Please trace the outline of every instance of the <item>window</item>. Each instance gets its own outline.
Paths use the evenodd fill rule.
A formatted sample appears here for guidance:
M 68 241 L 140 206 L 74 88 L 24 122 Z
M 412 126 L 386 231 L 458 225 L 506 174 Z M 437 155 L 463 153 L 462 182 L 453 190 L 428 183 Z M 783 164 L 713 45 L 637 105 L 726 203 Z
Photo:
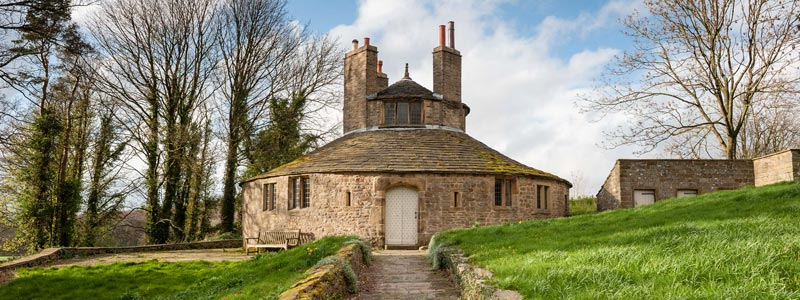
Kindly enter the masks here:
M 543 185 L 537 185 L 537 209 L 548 209 L 549 195 L 549 186 Z
M 495 206 L 499 206 L 512 207 L 512 190 L 514 182 L 513 179 L 495 179 L 495 197 L 494 202 Z
M 264 211 L 271 210 L 275 210 L 276 194 L 275 183 L 269 183 L 263 185 L 263 203 L 262 210 Z
M 677 191 L 677 198 L 689 197 L 693 197 L 698 195 L 698 191 L 693 189 L 683 189 Z
M 501 179 L 495 179 L 495 206 L 502 206 L 502 186 L 503 180 Z
M 265 184 L 261 190 L 263 193 L 263 201 L 261 201 L 261 211 L 269 210 L 269 184 Z
M 289 209 L 302 208 L 306 208 L 310 206 L 310 182 L 307 177 L 295 177 L 290 179 L 291 188 L 289 192 L 289 203 L 288 205 Z
M 461 201 L 460 197 L 459 192 L 454 192 L 453 203 L 453 207 L 456 208 L 461 207 Z
M 422 124 L 422 102 L 405 102 L 401 101 L 399 102 L 386 102 L 384 105 L 384 125 L 390 126 L 397 125 L 418 125 Z
M 350 205 L 351 207 L 351 192 L 347 191 L 349 192 L 346 192 L 346 197 L 345 201 L 346 199 L 345 205 L 349 207 Z
M 302 199 L 302 203 L 301 208 L 308 208 L 310 205 L 310 182 L 307 177 L 302 179 L 303 186 Z

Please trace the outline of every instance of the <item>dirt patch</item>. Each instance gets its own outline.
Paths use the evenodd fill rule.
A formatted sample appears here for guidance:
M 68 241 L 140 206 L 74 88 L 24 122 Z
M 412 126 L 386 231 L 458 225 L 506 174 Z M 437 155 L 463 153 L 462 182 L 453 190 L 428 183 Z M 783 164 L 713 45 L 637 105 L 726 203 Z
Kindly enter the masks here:
M 239 249 L 198 249 L 194 250 L 160 251 L 154 252 L 122 253 L 94 255 L 85 257 L 76 257 L 59 260 L 45 266 L 52 267 L 73 266 L 89 266 L 122 262 L 142 262 L 152 260 L 157 260 L 163 262 L 207 261 L 211 262 L 226 261 L 239 261 L 248 259 L 253 256 L 247 256 Z

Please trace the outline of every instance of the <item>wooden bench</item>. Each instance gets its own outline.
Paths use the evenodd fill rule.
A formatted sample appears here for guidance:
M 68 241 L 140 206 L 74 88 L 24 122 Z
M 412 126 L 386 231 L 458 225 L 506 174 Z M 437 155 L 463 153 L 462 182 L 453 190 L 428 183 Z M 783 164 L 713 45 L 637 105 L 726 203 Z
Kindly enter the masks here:
M 267 231 L 259 232 L 258 237 L 246 238 L 246 255 L 249 255 L 251 247 L 257 253 L 262 249 L 282 249 L 287 250 L 292 247 L 300 245 L 300 237 L 301 233 L 300 230 L 290 230 L 288 231 Z

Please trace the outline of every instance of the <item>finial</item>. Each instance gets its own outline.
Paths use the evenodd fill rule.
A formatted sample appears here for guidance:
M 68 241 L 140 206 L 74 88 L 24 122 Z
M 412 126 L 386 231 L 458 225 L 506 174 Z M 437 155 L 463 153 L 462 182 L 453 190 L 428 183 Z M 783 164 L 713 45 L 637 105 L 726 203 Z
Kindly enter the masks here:
M 409 79 L 409 80 L 411 79 L 409 75 L 408 67 L 408 63 L 406 63 L 405 66 L 405 73 L 403 79 Z

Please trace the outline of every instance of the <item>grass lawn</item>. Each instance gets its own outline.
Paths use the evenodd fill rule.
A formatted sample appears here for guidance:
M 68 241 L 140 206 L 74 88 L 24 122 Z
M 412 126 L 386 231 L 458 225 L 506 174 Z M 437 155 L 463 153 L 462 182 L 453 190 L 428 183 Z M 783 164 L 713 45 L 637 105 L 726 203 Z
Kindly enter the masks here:
M 589 214 L 597 212 L 597 208 L 596 203 L 597 199 L 594 197 L 580 197 L 582 198 L 570 199 L 569 202 L 569 207 L 570 215 L 573 216 L 581 215 L 585 214 Z
M 23 269 L 17 272 L 20 277 L 0 287 L 0 299 L 213 299 L 276 299 L 281 292 L 289 288 L 291 284 L 303 278 L 304 272 L 322 258 L 333 254 L 341 247 L 342 243 L 355 237 L 327 237 L 318 241 L 285 251 L 262 254 L 251 260 L 235 262 L 179 262 L 171 263 L 152 261 L 141 263 L 121 263 L 88 267 L 42 268 Z
M 800 299 L 800 183 L 784 183 L 771 186 L 713 193 L 693 198 L 671 199 L 648 206 L 559 219 L 543 220 L 451 231 L 442 234 L 435 239 L 441 245 L 452 243 L 463 249 L 473 262 L 494 272 L 495 276 L 490 283 L 501 288 L 519 291 L 528 299 Z

